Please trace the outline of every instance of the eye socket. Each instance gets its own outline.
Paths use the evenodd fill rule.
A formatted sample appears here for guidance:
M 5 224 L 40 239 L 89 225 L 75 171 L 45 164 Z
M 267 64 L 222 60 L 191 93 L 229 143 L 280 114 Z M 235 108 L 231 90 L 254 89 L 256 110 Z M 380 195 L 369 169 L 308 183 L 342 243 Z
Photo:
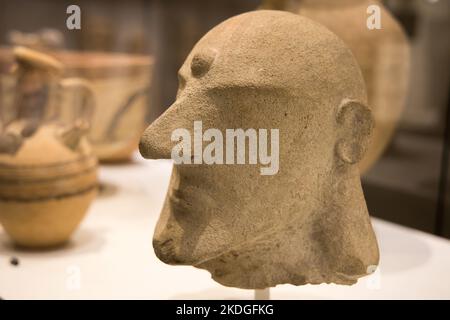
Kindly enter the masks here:
M 206 48 L 196 53 L 193 57 L 191 61 L 191 72 L 194 77 L 199 78 L 205 75 L 210 69 L 215 59 L 217 54 L 216 50 L 210 48 Z

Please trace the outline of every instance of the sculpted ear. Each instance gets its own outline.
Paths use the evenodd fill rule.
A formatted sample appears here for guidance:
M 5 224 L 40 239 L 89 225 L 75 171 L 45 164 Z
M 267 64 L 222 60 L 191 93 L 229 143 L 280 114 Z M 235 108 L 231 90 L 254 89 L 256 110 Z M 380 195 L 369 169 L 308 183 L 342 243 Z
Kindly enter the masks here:
M 336 147 L 336 153 L 340 160 L 348 164 L 353 164 L 357 163 L 362 159 L 369 144 L 374 122 L 370 108 L 361 102 L 354 100 L 344 99 L 340 105 L 337 112 L 338 136 Z

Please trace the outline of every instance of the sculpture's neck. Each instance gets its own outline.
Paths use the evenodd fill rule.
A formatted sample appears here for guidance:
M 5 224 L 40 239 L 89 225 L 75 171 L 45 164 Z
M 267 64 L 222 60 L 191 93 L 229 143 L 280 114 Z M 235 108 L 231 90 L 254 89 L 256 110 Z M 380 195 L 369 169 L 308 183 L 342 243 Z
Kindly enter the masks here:
M 372 231 L 357 171 L 333 184 L 333 188 L 322 197 L 323 202 L 320 210 L 306 214 L 303 208 L 295 208 L 298 219 L 283 227 L 283 230 L 270 230 L 259 237 L 238 247 L 235 247 L 219 256 L 196 266 L 209 270 L 216 281 L 224 285 L 252 289 L 269 287 L 284 283 L 290 283 L 296 285 L 326 283 L 352 284 L 360 277 L 367 273 L 367 267 L 378 263 L 378 251 L 375 238 Z

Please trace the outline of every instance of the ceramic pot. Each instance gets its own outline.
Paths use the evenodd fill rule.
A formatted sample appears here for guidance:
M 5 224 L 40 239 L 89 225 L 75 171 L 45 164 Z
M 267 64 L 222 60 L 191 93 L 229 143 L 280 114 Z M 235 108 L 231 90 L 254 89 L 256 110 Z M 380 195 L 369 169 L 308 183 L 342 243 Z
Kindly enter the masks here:
M 80 79 L 61 79 L 55 74 L 60 73 L 60 67 L 57 61 L 50 57 L 27 49 L 15 50 L 15 58 L 18 64 L 13 78 L 17 78 L 13 93 L 9 93 L 13 106 L 0 105 L 2 119 L 0 127 L 0 222 L 6 232 L 16 244 L 28 247 L 43 247 L 59 245 L 67 241 L 84 216 L 97 191 L 97 160 L 86 138 L 88 126 L 82 117 L 71 124 L 64 125 L 57 121 L 49 121 L 49 109 L 57 107 L 58 97 L 65 88 L 82 88 L 89 91 L 89 84 Z
M 76 52 L 61 51 L 52 53 L 65 65 L 65 77 L 81 77 L 88 80 L 92 85 L 96 102 L 96 108 L 91 121 L 91 127 L 89 138 L 94 150 L 100 161 L 111 162 L 128 160 L 136 149 L 141 135 L 147 124 L 146 119 L 149 101 L 148 94 L 150 89 L 151 73 L 153 61 L 150 56 L 91 52 Z
M 93 90 L 96 108 L 89 119 L 91 129 L 88 136 L 94 152 L 101 162 L 118 162 L 130 160 L 132 153 L 136 150 L 140 136 L 147 125 L 146 121 L 149 103 L 149 95 L 153 60 L 150 56 L 142 55 L 96 52 L 54 51 L 46 51 L 46 53 L 56 58 L 64 67 L 64 77 L 76 77 L 88 80 Z M 60 108 L 59 119 L 66 123 L 72 123 L 79 115 L 80 110 L 65 108 Z M 0 50 L 0 70 L 6 70 L 12 59 L 10 49 L 4 48 Z M 67 90 L 62 96 L 62 105 L 73 104 L 73 100 L 77 99 L 77 95 Z M 3 76 L 3 83 L 8 82 Z
M 15 154 L 0 154 L 0 222 L 9 236 L 19 245 L 30 247 L 52 246 L 61 244 L 68 240 L 85 215 L 90 204 L 95 197 L 97 189 L 97 177 L 96 173 L 97 161 L 85 139 L 81 138 L 75 150 L 65 144 L 71 139 L 64 140 L 64 133 L 60 132 L 60 128 L 52 126 L 42 126 L 30 139 L 26 139 Z
M 75 77 L 69 78 L 64 76 L 64 67 L 62 63 L 49 55 L 23 47 L 16 47 L 12 52 L 0 50 L 0 55 L 3 59 L 0 63 L 0 120 L 5 127 L 14 122 L 27 123 L 43 124 L 49 122 L 64 125 L 71 125 L 79 119 L 89 124 L 94 108 L 94 92 L 91 84 L 83 78 Z M 62 117 L 70 113 L 70 121 Z

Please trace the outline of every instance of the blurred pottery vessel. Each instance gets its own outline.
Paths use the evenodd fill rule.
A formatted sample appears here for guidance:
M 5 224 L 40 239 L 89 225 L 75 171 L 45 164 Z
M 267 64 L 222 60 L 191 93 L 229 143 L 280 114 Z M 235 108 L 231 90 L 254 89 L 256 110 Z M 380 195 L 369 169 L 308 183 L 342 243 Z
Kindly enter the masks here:
M 149 95 L 153 60 L 150 56 L 142 55 L 96 52 L 57 51 L 53 50 L 45 52 L 54 57 L 64 65 L 64 77 L 78 77 L 88 80 L 93 90 L 96 107 L 89 120 L 90 124 L 90 130 L 88 136 L 95 154 L 101 162 L 120 162 L 130 160 L 132 153 L 136 150 L 140 136 L 147 125 L 146 119 L 149 105 Z M 59 120 L 65 123 L 72 123 L 79 115 L 79 110 L 74 110 L 70 108 L 60 108 Z M 0 53 L 0 70 L 6 66 L 11 59 L 7 49 L 2 49 Z M 67 92 L 62 96 L 63 104 L 73 104 L 73 100 L 78 99 L 76 95 Z
M 24 48 L 16 48 L 13 54 L 17 64 L 11 78 L 14 85 L 5 90 L 2 85 L 2 92 L 7 94 L 7 98 L 0 101 L 0 222 L 6 232 L 16 244 L 28 247 L 42 247 L 55 246 L 66 242 L 84 217 L 90 204 L 95 197 L 97 190 L 97 160 L 85 136 L 88 129 L 87 123 L 82 117 L 69 124 L 62 124 L 57 118 L 59 108 L 79 108 L 79 106 L 59 105 L 61 101 L 60 97 L 66 89 L 77 89 L 77 95 L 88 100 L 91 95 L 83 95 L 83 92 L 90 92 L 89 84 L 81 79 L 61 79 L 62 67 L 58 61 L 44 54 Z M 12 105 L 5 105 L 4 101 L 12 101 Z
M 86 140 L 80 136 L 76 148 L 69 147 L 64 140 L 64 134 L 59 127 L 46 125 L 39 128 L 33 136 L 26 139 L 15 154 L 0 153 L 0 221 L 4 229 L 17 245 L 29 247 L 42 247 L 55 246 L 66 242 L 84 217 L 90 204 L 96 196 L 97 188 L 97 162 Z
M 133 152 L 137 147 L 140 136 L 147 125 L 146 118 L 148 112 L 151 75 L 153 61 L 151 57 L 127 54 L 91 52 L 65 52 L 61 51 L 53 54 L 66 66 L 65 76 L 72 77 L 81 77 L 88 80 L 92 85 L 96 102 L 96 107 L 91 122 L 89 137 L 95 153 L 100 161 L 113 162 L 129 160 Z

